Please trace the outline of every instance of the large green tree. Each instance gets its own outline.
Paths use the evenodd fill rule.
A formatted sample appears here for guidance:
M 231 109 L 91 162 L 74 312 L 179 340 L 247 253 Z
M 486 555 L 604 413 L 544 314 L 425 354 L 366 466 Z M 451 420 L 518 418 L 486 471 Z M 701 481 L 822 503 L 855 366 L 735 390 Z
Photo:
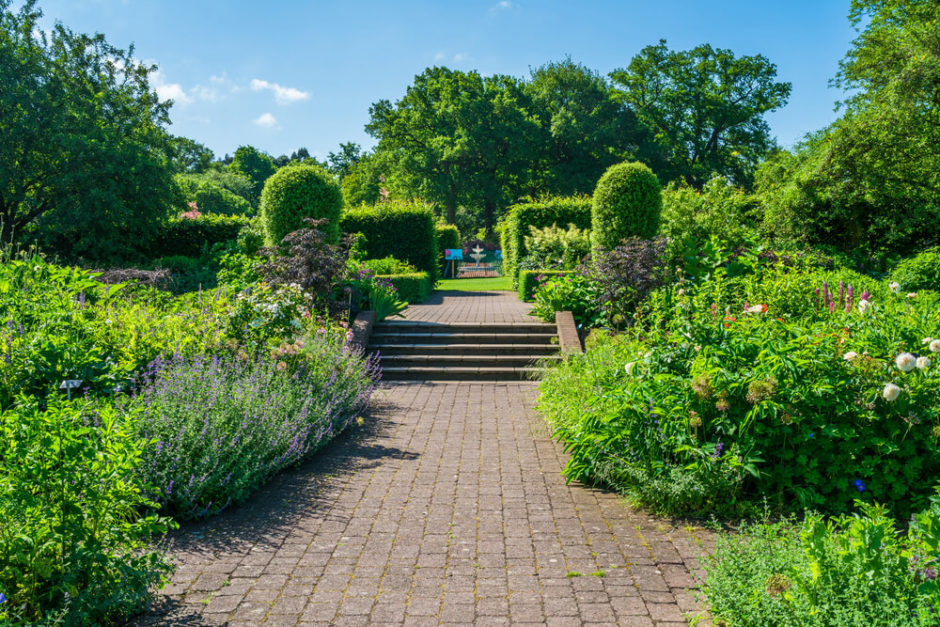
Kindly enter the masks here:
M 644 145 L 637 157 L 649 165 L 663 182 L 681 179 L 699 189 L 715 174 L 723 175 L 737 184 L 747 187 L 751 184 L 756 167 L 776 145 L 763 115 L 785 105 L 791 90 L 791 84 L 776 81 L 776 66 L 762 55 L 736 57 L 730 50 L 713 48 L 706 44 L 687 51 L 670 51 L 663 39 L 658 44 L 644 48 L 625 69 L 618 69 L 610 74 L 624 104 L 653 135 L 652 140 Z
M 0 238 L 4 243 L 30 236 L 64 255 L 101 259 L 116 259 L 133 255 L 137 246 L 147 243 L 174 203 L 174 188 L 170 163 L 173 153 L 167 129 L 169 102 L 161 102 L 147 80 L 154 68 L 136 62 L 132 49 L 122 50 L 108 44 L 103 35 L 76 34 L 58 23 L 48 35 L 39 28 L 41 13 L 30 0 L 15 12 L 9 0 L 0 1 L 0 215 Z
M 251 194 L 252 192 L 251 204 L 255 207 L 259 206 L 261 193 L 266 180 L 278 170 L 271 157 L 251 146 L 241 146 L 236 150 L 232 160 L 228 167 L 230 171 L 247 176 L 252 182 Z
M 482 207 L 484 228 L 491 230 L 498 211 L 525 183 L 527 169 L 531 166 L 530 149 L 537 127 L 526 106 L 527 97 L 516 80 L 505 76 L 482 77 L 478 72 L 464 72 L 436 66 L 417 76 L 403 98 L 394 104 L 386 100 L 374 104 L 370 109 L 371 120 L 365 129 L 380 141 L 376 152 L 390 168 L 390 177 L 399 190 L 403 188 L 443 206 L 447 221 L 454 224 L 459 204 L 472 204 Z
M 615 101 L 610 84 L 603 76 L 569 59 L 548 63 L 532 71 L 530 80 L 525 84 L 525 90 L 531 99 L 532 112 L 541 126 L 536 154 L 540 159 L 529 181 L 532 196 L 547 192 L 565 195 L 580 193 L 592 193 L 598 180 L 608 167 L 625 159 L 636 151 L 641 137 L 641 132 L 631 112 L 625 110 Z
M 766 206 L 764 229 L 775 237 L 829 244 L 847 251 L 888 249 L 907 253 L 922 245 L 935 244 L 940 236 L 940 4 L 931 0 L 853 0 L 849 18 L 859 33 L 841 65 L 834 83 L 849 90 L 842 117 L 826 129 L 808 136 L 793 154 L 783 153 L 768 162 L 759 172 L 758 187 Z

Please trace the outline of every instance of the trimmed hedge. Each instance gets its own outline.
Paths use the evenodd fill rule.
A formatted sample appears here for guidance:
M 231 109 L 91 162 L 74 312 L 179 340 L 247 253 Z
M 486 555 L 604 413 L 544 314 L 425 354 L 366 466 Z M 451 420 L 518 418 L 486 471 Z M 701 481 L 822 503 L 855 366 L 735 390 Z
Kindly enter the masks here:
M 455 249 L 460 247 L 460 238 L 459 231 L 456 225 L 447 224 L 443 225 L 436 225 L 439 251 L 443 254 L 443 250 L 448 249 Z
M 427 299 L 430 292 L 431 286 L 429 275 L 427 272 L 414 273 L 387 275 L 377 275 L 377 278 L 381 278 L 390 280 L 396 288 L 400 299 L 406 301 L 410 304 L 420 303 Z
M 329 223 L 321 227 L 330 243 L 338 242 L 340 230 L 338 224 L 343 205 L 342 191 L 339 185 L 328 172 L 319 166 L 307 165 L 295 165 L 282 168 L 266 180 L 261 196 L 261 219 L 264 227 L 266 244 L 272 246 L 279 244 L 286 235 L 304 227 L 303 218 L 327 219 Z
M 634 162 L 616 164 L 608 169 L 598 182 L 593 198 L 592 223 L 592 238 L 596 247 L 611 250 L 633 236 L 649 239 L 656 235 L 659 228 L 662 205 L 661 186 L 655 174 L 645 164 Z
M 518 295 L 521 301 L 529 301 L 533 300 L 533 295 L 538 283 L 537 277 L 542 276 L 557 276 L 561 275 L 574 274 L 576 271 L 566 270 L 525 270 L 519 273 Z
M 517 204 L 510 207 L 501 229 L 500 229 L 504 274 L 516 277 L 518 261 L 526 254 L 524 242 L 525 236 L 530 234 L 529 227 L 542 228 L 549 227 L 555 224 L 563 228 L 573 224 L 580 229 L 590 229 L 592 220 L 591 214 L 592 202 L 591 197 L 562 197 L 548 198 L 532 202 Z
M 249 225 L 249 218 L 240 216 L 204 215 L 194 219 L 175 219 L 167 223 L 156 236 L 150 256 L 154 258 L 175 256 L 200 257 L 204 247 L 211 248 L 213 244 L 236 240 L 241 230 Z
M 439 250 L 433 214 L 430 207 L 421 203 L 390 202 L 370 207 L 364 207 L 348 210 L 340 220 L 341 231 L 350 234 L 361 233 L 365 238 L 365 257 L 379 259 L 390 256 L 409 263 L 428 274 L 432 285 L 437 281 L 439 274 Z

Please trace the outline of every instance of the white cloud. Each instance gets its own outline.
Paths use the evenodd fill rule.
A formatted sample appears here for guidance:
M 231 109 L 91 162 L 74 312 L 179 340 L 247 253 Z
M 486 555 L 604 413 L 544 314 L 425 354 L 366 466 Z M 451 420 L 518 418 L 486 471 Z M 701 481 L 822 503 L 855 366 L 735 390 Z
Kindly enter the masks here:
M 253 121 L 253 123 L 259 126 L 266 128 L 276 128 L 278 124 L 277 119 L 270 113 L 264 113 Z
M 453 61 L 458 63 L 467 60 L 470 56 L 466 53 L 458 53 L 453 56 Z
M 177 104 L 187 104 L 193 101 L 190 97 L 179 83 L 168 83 L 160 70 L 151 73 L 151 79 L 154 89 L 161 100 L 172 100 Z
M 225 73 L 220 76 L 211 75 L 208 81 L 208 85 L 198 84 L 190 90 L 191 96 L 198 100 L 215 103 L 224 99 L 230 94 L 239 91 L 239 86 L 229 79 Z
M 310 94 L 297 89 L 283 86 L 263 80 L 256 79 L 252 79 L 250 86 L 253 91 L 270 90 L 274 92 L 276 102 L 282 105 L 308 99 Z
M 444 62 L 457 63 L 461 63 L 470 59 L 470 55 L 465 52 L 458 53 L 451 56 L 442 52 L 437 52 L 434 56 L 434 62 L 437 63 Z
M 490 8 L 490 13 L 493 14 L 502 11 L 511 9 L 515 7 L 514 3 L 508 0 L 502 0 Z
M 446 57 L 446 55 L 442 52 L 437 52 L 434 56 L 434 61 L 436 62 L 443 61 Z

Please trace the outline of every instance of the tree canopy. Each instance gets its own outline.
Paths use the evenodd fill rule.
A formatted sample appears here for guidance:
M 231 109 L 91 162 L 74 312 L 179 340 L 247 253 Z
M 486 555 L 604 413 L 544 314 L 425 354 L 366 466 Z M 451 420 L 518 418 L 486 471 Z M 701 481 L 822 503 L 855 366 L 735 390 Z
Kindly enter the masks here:
M 688 51 L 670 51 L 663 39 L 658 44 L 645 47 L 625 69 L 617 69 L 610 75 L 624 104 L 652 134 L 652 141 L 643 146 L 637 156 L 654 170 L 662 182 L 680 179 L 699 189 L 715 174 L 723 175 L 740 185 L 749 186 L 758 165 L 776 145 L 763 115 L 785 105 L 791 90 L 791 84 L 775 81 L 777 67 L 762 55 L 735 57 L 731 50 L 713 48 L 706 43 Z
M 131 49 L 123 50 L 108 44 L 103 35 L 76 34 L 59 23 L 47 34 L 39 29 L 40 12 L 30 0 L 16 12 L 10 11 L 11 0 L 0 0 L 0 159 L 0 238 L 4 243 L 32 236 L 66 255 L 94 258 L 116 258 L 134 255 L 136 245 L 148 241 L 176 200 L 170 163 L 174 151 L 167 131 L 169 102 L 161 102 L 147 80 L 154 68 L 137 62 Z

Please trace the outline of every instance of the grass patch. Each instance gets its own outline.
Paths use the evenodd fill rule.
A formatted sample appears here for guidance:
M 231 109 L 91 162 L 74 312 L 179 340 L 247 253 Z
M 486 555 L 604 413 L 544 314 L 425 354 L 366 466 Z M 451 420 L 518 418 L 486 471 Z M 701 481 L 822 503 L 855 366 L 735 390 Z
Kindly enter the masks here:
M 500 276 L 502 277 L 484 278 L 448 279 L 440 280 L 434 289 L 438 290 L 473 291 L 513 291 L 511 276 Z

